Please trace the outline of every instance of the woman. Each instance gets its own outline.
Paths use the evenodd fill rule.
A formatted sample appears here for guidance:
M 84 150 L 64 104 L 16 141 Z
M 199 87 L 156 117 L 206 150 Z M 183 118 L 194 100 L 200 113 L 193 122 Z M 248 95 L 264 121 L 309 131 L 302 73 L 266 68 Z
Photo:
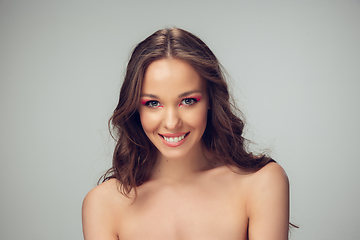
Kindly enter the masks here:
M 244 125 L 241 119 L 234 114 L 235 108 L 230 104 L 228 90 L 218 60 L 204 42 L 190 33 L 177 28 L 158 30 L 136 46 L 129 61 L 118 104 L 110 121 L 113 126 L 117 143 L 113 158 L 113 166 L 103 177 L 103 182 L 88 193 L 83 202 L 83 231 L 86 240 L 98 239 L 111 240 L 144 239 L 165 240 L 174 239 L 222 239 L 231 240 L 260 239 L 275 240 L 288 239 L 289 215 L 289 189 L 287 176 L 281 167 L 270 158 L 249 153 L 245 149 L 245 140 L 242 136 Z

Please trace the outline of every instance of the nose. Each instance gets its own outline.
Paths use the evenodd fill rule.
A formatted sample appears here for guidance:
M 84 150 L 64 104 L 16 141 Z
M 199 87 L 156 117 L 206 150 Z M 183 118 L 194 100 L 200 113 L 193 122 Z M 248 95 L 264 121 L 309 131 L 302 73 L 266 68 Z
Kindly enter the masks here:
M 165 116 L 163 121 L 164 125 L 164 127 L 170 130 L 175 129 L 181 126 L 181 119 L 177 110 L 173 108 L 167 108 L 165 112 Z

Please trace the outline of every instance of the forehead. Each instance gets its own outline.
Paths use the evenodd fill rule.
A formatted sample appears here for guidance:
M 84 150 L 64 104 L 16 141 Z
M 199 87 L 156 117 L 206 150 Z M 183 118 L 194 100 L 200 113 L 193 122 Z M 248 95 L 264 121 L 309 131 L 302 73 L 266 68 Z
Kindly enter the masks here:
M 206 87 L 206 83 L 205 81 L 190 64 L 182 60 L 176 59 L 161 59 L 151 63 L 146 70 L 142 86 L 142 93 L 150 94 L 154 94 L 158 96 L 169 96 L 178 95 L 184 92 L 197 90 L 202 91 L 205 95 Z

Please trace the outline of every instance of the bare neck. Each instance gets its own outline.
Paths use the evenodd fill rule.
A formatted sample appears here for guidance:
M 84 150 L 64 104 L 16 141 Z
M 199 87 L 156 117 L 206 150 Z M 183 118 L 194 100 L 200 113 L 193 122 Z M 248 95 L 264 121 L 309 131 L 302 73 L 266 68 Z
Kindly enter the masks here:
M 173 183 L 186 181 L 200 174 L 204 171 L 208 170 L 214 167 L 214 163 L 210 160 L 206 158 L 204 152 L 202 148 L 198 148 L 193 151 L 189 154 L 181 158 L 167 158 L 159 152 L 158 153 L 157 159 L 152 171 L 150 179 L 153 180 L 160 180 Z

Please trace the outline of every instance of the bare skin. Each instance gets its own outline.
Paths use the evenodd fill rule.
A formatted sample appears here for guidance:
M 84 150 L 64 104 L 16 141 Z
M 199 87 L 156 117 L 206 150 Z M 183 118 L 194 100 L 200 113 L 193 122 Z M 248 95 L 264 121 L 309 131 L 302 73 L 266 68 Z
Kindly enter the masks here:
M 236 240 L 257 239 L 287 239 L 288 218 L 287 191 L 287 178 L 280 166 L 275 163 L 271 163 L 256 173 L 244 174 L 235 173 L 225 166 L 218 167 L 198 173 L 191 178 L 181 181 L 152 180 L 138 187 L 138 196 L 133 204 L 134 197 L 127 198 L 119 192 L 117 180 L 112 179 L 94 188 L 85 198 L 83 208 L 84 234 L 86 240 L 98 239 L 111 240 L 144 239 L 163 240 L 220 239 Z M 251 203 L 252 199 L 262 194 L 264 188 L 275 187 L 274 191 L 282 194 L 267 193 L 271 197 L 260 197 L 256 203 Z
M 270 163 L 257 172 L 248 174 L 235 167 L 221 165 L 220 161 L 212 159 L 205 155 L 201 137 L 205 128 L 208 105 L 208 98 L 205 83 L 191 66 L 181 60 L 171 59 L 164 59 L 153 62 L 146 71 L 143 86 L 143 98 L 138 110 L 144 131 L 159 151 L 149 180 L 137 188 L 137 199 L 133 191 L 128 198 L 121 194 L 117 180 L 113 179 L 103 183 L 91 190 L 85 198 L 83 205 L 83 228 L 85 240 L 163 240 L 247 240 L 288 240 L 289 200 L 289 191 L 288 180 L 282 168 L 277 163 Z M 176 139 L 177 143 L 169 143 L 164 140 L 167 134 L 181 134 L 186 133 L 183 140 Z

